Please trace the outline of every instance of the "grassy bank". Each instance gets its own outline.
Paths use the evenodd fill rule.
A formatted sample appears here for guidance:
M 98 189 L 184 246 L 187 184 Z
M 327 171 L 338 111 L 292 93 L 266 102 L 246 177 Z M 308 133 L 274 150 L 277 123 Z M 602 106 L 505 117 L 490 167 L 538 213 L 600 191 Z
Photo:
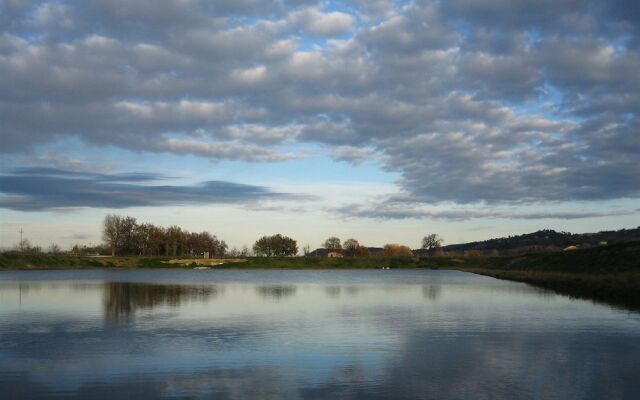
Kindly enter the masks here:
M 0 254 L 0 269 L 59 269 L 106 268 L 176 268 L 176 266 L 167 263 L 172 258 L 154 257 L 88 257 L 64 255 L 31 255 L 9 254 Z
M 268 269 L 278 268 L 287 269 L 375 269 L 386 268 L 403 269 L 452 268 L 465 261 L 458 259 L 441 257 L 435 258 L 413 258 L 409 257 L 385 258 L 381 257 L 361 258 L 338 258 L 316 257 L 275 257 L 273 258 L 250 258 L 245 262 L 241 264 L 231 263 L 221 265 L 215 268 L 235 268 Z
M 519 281 L 550 289 L 577 297 L 603 301 L 640 310 L 640 242 L 629 242 L 568 252 L 543 254 L 533 254 L 515 257 L 499 257 L 465 263 L 456 269 L 504 279 Z
M 495 278 L 522 282 L 549 289 L 575 297 L 600 301 L 640 310 L 640 273 L 590 274 L 575 274 L 548 272 L 532 271 L 506 270 L 475 268 L 463 268 L 464 271 L 490 276 Z
M 461 259 L 447 258 L 342 258 L 308 257 L 278 257 L 268 258 L 264 257 L 241 259 L 212 260 L 180 259 L 164 257 L 87 257 L 63 255 L 34 255 L 0 254 L 0 269 L 35 269 L 96 268 L 189 268 L 224 261 L 222 265 L 212 265 L 216 269 L 321 269 L 378 269 L 383 267 L 394 268 L 451 268 L 465 262 Z
M 225 260 L 225 264 L 212 266 L 216 269 L 240 268 L 245 269 L 376 269 L 382 268 L 403 269 L 453 269 L 505 279 L 524 282 L 558 291 L 565 294 L 613 303 L 640 309 L 640 242 L 630 242 L 568 252 L 501 257 L 469 257 L 335 258 L 312 257 L 252 258 L 244 260 Z M 193 268 L 197 266 L 196 260 L 182 259 L 176 264 L 175 258 L 157 257 L 82 257 L 62 255 L 31 255 L 1 254 L 0 259 L 0 269 L 130 268 Z

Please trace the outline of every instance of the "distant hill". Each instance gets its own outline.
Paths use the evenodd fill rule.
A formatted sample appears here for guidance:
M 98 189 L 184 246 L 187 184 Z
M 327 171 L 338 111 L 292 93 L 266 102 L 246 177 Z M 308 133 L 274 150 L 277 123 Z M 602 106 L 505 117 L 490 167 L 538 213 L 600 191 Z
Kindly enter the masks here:
M 608 244 L 640 240 L 640 227 L 632 229 L 624 229 L 616 231 L 603 231 L 595 233 L 574 234 L 569 232 L 559 232 L 552 230 L 542 230 L 535 232 L 526 234 L 466 243 L 443 246 L 443 250 L 447 252 L 456 252 L 473 250 L 487 252 L 495 250 L 500 251 L 518 250 L 532 248 L 563 248 L 573 245 L 586 247 L 599 245 L 603 242 L 607 242 Z
M 640 241 L 640 227 L 631 229 L 623 229 L 616 231 L 604 231 L 593 233 L 576 234 L 568 232 L 558 232 L 554 230 L 543 230 L 526 234 L 466 243 L 442 246 L 443 251 L 449 253 L 475 251 L 484 253 L 499 252 L 513 253 L 560 250 L 572 245 L 580 247 L 590 247 L 599 245 L 604 242 L 608 244 L 633 241 Z M 329 251 L 322 247 L 311 252 L 308 256 L 326 256 Z M 382 253 L 382 247 L 369 247 L 370 254 L 374 256 Z M 428 255 L 429 251 L 421 249 L 413 249 L 414 255 Z

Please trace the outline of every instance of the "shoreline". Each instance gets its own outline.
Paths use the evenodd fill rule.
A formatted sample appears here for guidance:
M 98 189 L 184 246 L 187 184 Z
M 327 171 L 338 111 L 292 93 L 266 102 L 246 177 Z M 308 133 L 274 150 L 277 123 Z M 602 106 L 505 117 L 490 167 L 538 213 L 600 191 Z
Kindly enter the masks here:
M 526 283 L 574 297 L 597 301 L 634 310 L 640 310 L 640 242 L 629 242 L 568 252 L 495 257 L 470 256 L 464 257 L 405 257 L 387 258 L 381 257 L 359 258 L 286 257 L 280 258 L 269 258 L 265 257 L 238 259 L 202 259 L 167 257 L 90 257 L 59 255 L 36 255 L 0 254 L 0 271 L 30 270 L 95 269 L 115 269 L 122 270 L 158 268 L 163 269 L 240 269 L 249 270 L 272 269 L 299 270 L 334 269 L 449 269 L 489 276 L 494 278 Z
M 635 311 L 640 311 L 640 274 L 636 273 L 584 275 L 548 272 L 515 271 L 475 268 L 459 269 L 458 270 L 503 280 L 525 283 L 537 287 L 549 290 L 562 295 L 566 295 L 570 297 L 602 303 Z

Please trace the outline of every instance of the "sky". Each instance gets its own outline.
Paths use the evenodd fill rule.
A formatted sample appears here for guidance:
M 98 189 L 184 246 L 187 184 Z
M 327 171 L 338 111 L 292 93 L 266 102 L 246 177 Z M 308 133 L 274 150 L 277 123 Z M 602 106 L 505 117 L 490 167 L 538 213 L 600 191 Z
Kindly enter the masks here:
M 56 1 L 0 0 L 0 248 L 17 244 L 20 230 L 34 244 L 100 244 L 102 220 L 107 213 L 134 216 L 141 222 L 212 232 L 232 246 L 250 245 L 261 235 L 280 233 L 296 238 L 300 246 L 318 247 L 328 236 L 353 237 L 369 247 L 398 242 L 416 248 L 425 234 L 438 232 L 448 244 L 548 229 L 582 232 L 638 227 L 640 221 L 640 3 L 635 0 L 450 0 L 446 1 L 166 0 L 82 0 Z

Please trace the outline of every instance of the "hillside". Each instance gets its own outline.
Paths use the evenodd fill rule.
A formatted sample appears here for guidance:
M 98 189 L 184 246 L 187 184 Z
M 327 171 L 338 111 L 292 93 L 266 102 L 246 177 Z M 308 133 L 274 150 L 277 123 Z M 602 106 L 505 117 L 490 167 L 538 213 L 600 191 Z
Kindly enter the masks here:
M 473 257 L 461 265 L 458 269 L 499 278 L 524 282 L 578 297 L 588 298 L 635 309 L 640 309 L 640 240 L 582 249 L 577 251 L 502 257 Z
M 576 234 L 568 232 L 560 232 L 552 230 L 542 230 L 531 233 L 459 244 L 443 245 L 442 250 L 447 253 L 462 253 L 466 251 L 476 251 L 484 253 L 490 253 L 494 251 L 520 254 L 545 250 L 549 251 L 560 250 L 572 245 L 580 247 L 591 247 L 600 245 L 604 243 L 611 244 L 635 241 L 640 241 L 640 227 L 631 229 L 623 229 L 615 231 L 604 231 L 593 233 Z M 326 257 L 330 250 L 319 248 L 307 254 L 311 257 Z M 383 247 L 368 247 L 371 256 L 381 255 Z M 414 249 L 413 253 L 418 256 L 428 255 L 434 252 L 421 249 Z
M 624 229 L 616 231 L 603 231 L 595 233 L 574 234 L 569 232 L 559 232 L 552 230 L 542 230 L 535 232 L 526 234 L 466 243 L 443 246 L 443 250 L 449 252 L 456 252 L 474 250 L 486 252 L 495 250 L 499 251 L 523 249 L 527 249 L 532 247 L 563 248 L 572 245 L 576 245 L 586 247 L 599 245 L 602 241 L 610 244 L 623 242 L 636 241 L 640 240 L 640 227 L 632 229 Z

